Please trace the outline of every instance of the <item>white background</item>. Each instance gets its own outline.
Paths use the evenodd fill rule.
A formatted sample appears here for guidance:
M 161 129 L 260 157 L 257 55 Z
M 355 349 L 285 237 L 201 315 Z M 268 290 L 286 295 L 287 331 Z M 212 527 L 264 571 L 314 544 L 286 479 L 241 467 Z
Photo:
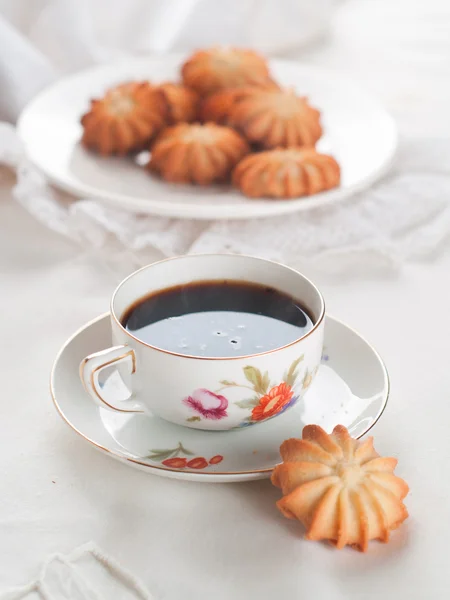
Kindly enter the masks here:
M 68 550 L 91 539 L 142 578 L 156 597 L 171 600 L 298 598 L 414 600 L 447 599 L 450 585 L 448 546 L 449 539 L 450 379 L 448 341 L 450 330 L 450 255 L 442 252 L 425 264 L 406 264 L 397 276 L 370 275 L 333 282 L 318 278 L 330 312 L 358 329 L 381 352 L 391 374 L 392 391 L 388 409 L 373 431 L 378 451 L 399 457 L 398 473 L 408 481 L 412 490 L 406 501 L 411 517 L 386 546 L 374 542 L 366 556 L 349 549 L 337 552 L 326 545 L 302 541 L 300 524 L 283 519 L 274 506 L 280 492 L 267 481 L 244 484 L 201 485 L 158 478 L 121 466 L 87 446 L 64 425 L 53 408 L 48 389 L 49 371 L 58 348 L 76 328 L 105 310 L 116 281 L 99 263 L 81 253 L 79 248 L 39 225 L 10 198 L 12 176 L 4 171 L 0 185 L 0 325 L 2 380 L 2 417 L 0 421 L 0 588 L 24 583 L 37 575 L 39 563 L 51 552 Z M 342 69 L 373 90 L 396 115 L 402 131 L 409 135 L 449 137 L 450 6 L 446 0 L 357 0 L 342 4 L 329 39 L 302 54 L 308 61 Z

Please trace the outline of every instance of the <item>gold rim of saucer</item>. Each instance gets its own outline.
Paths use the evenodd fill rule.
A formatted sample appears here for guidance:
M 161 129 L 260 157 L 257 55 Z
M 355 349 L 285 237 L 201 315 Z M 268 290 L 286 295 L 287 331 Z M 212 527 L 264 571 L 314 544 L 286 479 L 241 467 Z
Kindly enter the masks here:
M 149 469 L 172 472 L 204 478 L 226 475 L 247 475 L 265 473 L 271 473 L 277 464 L 270 468 L 242 471 L 226 471 L 200 472 L 193 470 L 184 470 L 158 465 L 151 464 L 127 456 L 109 449 L 88 437 L 79 430 L 70 422 L 61 409 L 57 400 L 53 384 L 56 367 L 60 357 L 70 342 L 79 335 L 87 328 L 97 322 L 110 316 L 110 313 L 106 312 L 87 322 L 68 338 L 64 343 L 58 352 L 52 366 L 50 377 L 50 393 L 55 407 L 58 413 L 63 420 L 73 431 L 92 445 L 101 450 L 116 457 L 121 461 L 126 461 Z M 386 408 L 390 393 L 390 381 L 388 372 L 385 364 L 380 355 L 370 343 L 354 329 L 342 321 L 328 315 L 336 322 L 344 326 L 362 339 L 371 349 L 377 357 L 383 370 L 386 385 L 382 409 L 368 429 L 357 437 L 357 440 L 368 433 L 380 419 Z
M 144 266 L 132 273 L 120 282 L 113 292 L 110 303 L 110 315 L 121 329 L 124 333 L 142 345 L 164 353 L 183 358 L 210 361 L 247 359 L 266 355 L 289 347 L 308 337 L 315 332 L 325 317 L 325 301 L 323 295 L 315 284 L 307 277 L 295 269 L 276 261 L 249 255 L 237 254 L 215 253 L 191 255 L 183 255 L 167 258 Z M 321 301 L 322 307 L 321 312 L 317 321 L 307 333 L 286 345 L 256 354 L 225 357 L 210 357 L 204 356 L 188 355 L 167 350 L 147 343 L 135 336 L 124 327 L 115 313 L 113 306 L 116 294 L 123 284 L 136 274 L 150 267 L 167 262 L 184 258 L 194 257 L 195 256 L 207 257 L 228 256 L 258 260 L 285 268 L 302 277 L 314 288 Z

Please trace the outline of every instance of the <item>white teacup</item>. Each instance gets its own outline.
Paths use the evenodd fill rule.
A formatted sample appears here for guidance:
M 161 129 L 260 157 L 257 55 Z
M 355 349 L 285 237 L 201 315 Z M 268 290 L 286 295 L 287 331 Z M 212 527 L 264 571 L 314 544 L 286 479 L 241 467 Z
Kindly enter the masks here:
M 314 284 L 297 271 L 277 263 L 245 255 L 186 255 L 155 263 L 136 271 L 121 282 L 113 294 L 111 304 L 112 347 L 86 357 L 80 365 L 80 375 L 86 389 L 99 406 L 121 412 L 139 412 L 150 413 L 177 424 L 200 429 L 225 430 L 256 424 L 278 415 L 301 400 L 311 383 L 320 364 L 323 340 L 325 307 L 323 297 Z M 144 342 L 125 329 L 120 321 L 128 308 L 150 293 L 195 281 L 211 281 L 224 279 L 254 283 L 272 287 L 293 297 L 306 308 L 313 322 L 313 328 L 300 338 L 282 347 L 257 354 L 224 358 L 192 356 L 159 348 Z M 111 365 L 116 366 L 123 379 L 130 381 L 131 392 L 130 399 L 119 402 L 108 394 L 108 386 L 102 386 L 98 378 L 102 370 Z

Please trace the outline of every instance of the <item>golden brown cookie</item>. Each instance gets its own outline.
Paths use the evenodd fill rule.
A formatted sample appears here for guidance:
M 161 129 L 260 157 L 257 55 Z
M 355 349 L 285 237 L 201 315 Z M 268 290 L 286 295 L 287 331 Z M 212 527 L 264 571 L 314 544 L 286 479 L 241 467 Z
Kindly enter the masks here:
M 382 458 L 374 449 L 372 436 L 361 443 L 350 436 L 346 428 L 341 425 L 336 426 L 330 436 L 317 425 L 308 425 L 303 430 L 302 439 L 289 439 L 282 443 L 280 450 L 283 462 L 274 469 L 271 482 L 282 490 L 283 498 L 276 505 L 287 518 L 300 520 L 306 528 L 306 538 L 312 540 L 329 540 L 339 549 L 349 544 L 365 552 L 370 540 L 377 539 L 387 543 L 391 531 L 397 528 L 409 515 L 402 501 L 409 491 L 407 482 L 393 474 L 398 461 L 394 458 Z
M 227 123 L 241 132 L 250 143 L 255 143 L 264 148 L 314 146 L 322 134 L 319 111 L 311 106 L 304 97 L 297 96 L 293 90 L 281 89 L 264 89 L 248 88 L 236 97 L 230 105 L 230 111 Z
M 174 124 L 180 122 L 192 122 L 198 119 L 198 114 L 199 96 L 195 91 L 181 84 L 166 82 L 159 85 L 154 88 L 162 91 L 168 106 L 169 117 L 168 120 L 169 124 Z
M 201 95 L 208 95 L 225 88 L 264 84 L 269 78 L 269 71 L 267 62 L 260 54 L 248 49 L 216 47 L 195 52 L 182 66 L 182 75 L 184 84 L 196 90 Z
M 251 198 L 265 197 L 272 198 L 294 198 L 318 193 L 338 186 L 340 182 L 340 167 L 333 157 L 319 153 L 313 148 L 281 148 L 248 155 L 239 162 L 233 173 L 233 183 L 242 193 Z
M 246 96 L 246 91 L 253 88 L 263 90 L 280 90 L 279 86 L 272 80 L 268 80 L 258 86 L 250 86 L 238 88 L 227 88 L 216 92 L 202 99 L 200 106 L 200 119 L 205 122 L 212 121 L 221 124 L 228 124 L 233 108 L 238 102 L 240 98 Z
M 168 107 L 163 95 L 152 87 L 148 82 L 132 82 L 119 85 L 107 91 L 103 98 L 92 100 L 90 110 L 81 119 L 83 130 L 82 143 L 86 147 L 103 155 L 119 154 L 124 155 L 131 151 L 138 150 L 145 146 L 154 135 L 165 125 L 168 112 Z
M 203 99 L 200 104 L 200 119 L 204 122 L 215 122 L 219 124 L 227 124 L 231 113 L 235 105 L 246 88 L 231 88 L 219 91 Z
M 192 183 L 203 185 L 227 180 L 233 168 L 237 163 L 249 150 L 248 145 L 244 138 L 232 129 L 212 123 L 202 124 L 197 123 L 191 124 L 182 123 L 164 130 L 154 143 L 148 168 L 159 174 L 166 180 L 171 182 Z

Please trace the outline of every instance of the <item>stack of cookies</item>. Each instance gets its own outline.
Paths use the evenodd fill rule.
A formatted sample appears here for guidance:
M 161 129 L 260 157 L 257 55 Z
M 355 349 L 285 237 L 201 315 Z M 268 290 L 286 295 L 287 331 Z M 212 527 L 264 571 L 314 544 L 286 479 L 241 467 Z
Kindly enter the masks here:
M 265 58 L 250 50 L 233 48 L 212 48 L 194 53 L 181 67 L 181 83 L 168 82 L 156 85 L 146 81 L 124 83 L 108 91 L 103 98 L 92 100 L 90 110 L 82 118 L 83 133 L 82 142 L 85 147 L 102 155 L 125 155 L 149 149 L 151 153 L 147 168 L 168 182 L 206 185 L 231 181 L 248 198 L 294 198 L 318 193 L 338 186 L 340 182 L 340 167 L 334 158 L 316 151 L 315 146 L 322 134 L 319 111 L 291 89 L 282 88 L 273 80 Z

